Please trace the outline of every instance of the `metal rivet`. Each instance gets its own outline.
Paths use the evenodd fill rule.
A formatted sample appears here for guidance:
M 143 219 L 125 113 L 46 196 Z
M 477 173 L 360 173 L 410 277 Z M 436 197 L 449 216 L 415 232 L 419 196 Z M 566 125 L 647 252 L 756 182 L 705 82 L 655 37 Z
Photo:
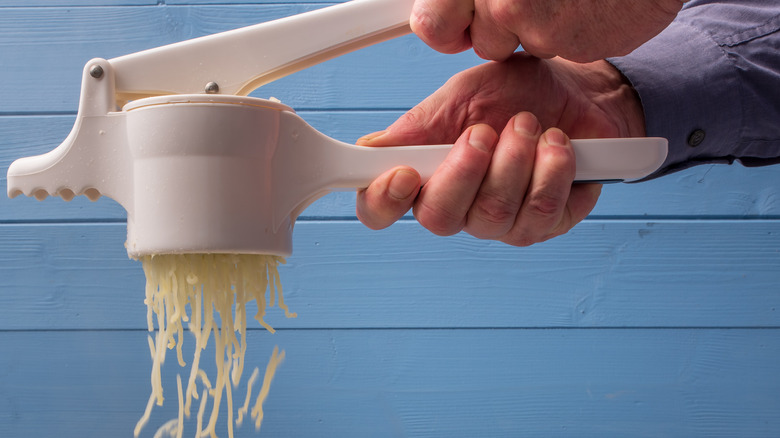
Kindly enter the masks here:
M 206 84 L 205 88 L 205 92 L 208 94 L 217 94 L 219 91 L 219 87 L 217 83 L 215 82 L 210 82 Z
M 93 65 L 90 69 L 89 74 L 90 72 L 90 76 L 96 79 L 98 79 L 102 77 L 104 73 L 104 69 L 99 65 Z
M 705 140 L 706 134 L 704 130 L 700 129 L 695 129 L 689 136 L 687 140 L 688 145 L 692 147 L 698 146 Z

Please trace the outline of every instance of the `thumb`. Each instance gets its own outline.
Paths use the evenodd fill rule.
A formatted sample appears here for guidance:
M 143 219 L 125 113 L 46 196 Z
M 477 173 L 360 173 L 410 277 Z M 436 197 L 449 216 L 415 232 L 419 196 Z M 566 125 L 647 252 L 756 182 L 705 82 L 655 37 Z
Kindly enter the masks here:
M 390 135 L 388 135 L 389 129 L 378 131 L 362 136 L 356 142 L 357 145 L 364 146 L 389 146 L 400 145 L 393 141 L 393 137 Z
M 404 123 L 402 117 L 386 129 L 365 135 L 357 140 L 357 145 L 374 147 L 391 146 L 399 146 L 425 144 L 426 137 L 426 133 L 421 130 L 417 130 L 414 126 Z
M 393 146 L 434 144 L 441 143 L 440 138 L 442 129 L 436 129 L 441 123 L 432 123 L 436 116 L 435 112 L 429 110 L 430 102 L 430 98 L 422 102 L 400 117 L 392 124 L 384 130 L 375 132 L 364 136 L 357 140 L 357 144 L 363 146 Z

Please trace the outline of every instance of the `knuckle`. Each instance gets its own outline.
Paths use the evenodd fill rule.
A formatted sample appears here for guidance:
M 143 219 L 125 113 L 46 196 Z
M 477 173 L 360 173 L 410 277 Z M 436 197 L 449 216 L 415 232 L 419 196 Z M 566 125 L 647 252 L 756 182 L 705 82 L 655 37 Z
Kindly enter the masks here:
M 538 193 L 542 198 L 558 197 L 553 194 L 557 192 L 560 193 L 563 188 L 563 184 L 569 185 L 573 182 L 576 172 L 576 159 L 573 147 L 568 146 L 566 147 L 542 148 L 541 150 L 537 148 L 537 159 L 534 168 L 543 170 L 548 184 L 539 188 Z
M 502 196 L 492 195 L 490 196 L 479 196 L 472 206 L 472 213 L 475 219 L 490 224 L 500 225 L 512 222 L 514 222 L 519 209 L 519 204 L 515 201 Z
M 449 168 L 454 178 L 460 181 L 466 181 L 470 182 L 476 186 L 480 183 L 485 176 L 486 170 L 484 164 L 476 161 L 478 159 L 468 159 L 472 157 L 457 156 L 443 164 Z M 489 155 L 487 158 L 478 156 L 479 161 L 485 161 L 489 160 Z
M 437 43 L 441 44 L 440 39 L 440 33 L 439 29 L 440 27 L 434 19 L 427 15 L 425 15 L 416 17 L 414 31 L 421 39 L 430 43 Z
M 560 227 L 561 219 L 565 205 L 565 200 L 557 196 L 540 191 L 528 195 L 522 208 L 522 220 L 518 221 L 505 237 L 504 241 L 510 245 L 524 247 L 548 240 L 556 235 Z
M 490 4 L 490 14 L 492 19 L 497 25 L 506 29 L 513 29 L 518 26 L 518 21 L 522 16 L 522 9 L 523 5 L 519 2 L 513 1 L 492 1 Z
M 508 162 L 516 169 L 522 169 L 534 162 L 536 155 L 536 144 L 530 142 L 536 139 L 531 138 L 529 139 L 524 139 L 516 140 L 515 143 L 509 146 L 501 146 L 501 152 Z
M 410 23 L 412 26 L 415 33 L 423 39 L 434 40 L 436 39 L 441 31 L 442 25 L 442 21 L 439 15 L 435 11 L 428 7 L 415 7 L 412 12 Z
M 413 31 L 419 37 L 437 50 L 447 53 L 455 53 L 467 48 L 466 40 L 464 40 L 471 16 L 462 13 L 463 11 L 457 8 L 445 7 L 441 5 L 427 5 L 419 6 L 415 5 L 410 18 L 410 24 Z
M 416 105 L 403 115 L 401 116 L 401 120 L 406 124 L 408 124 L 419 129 L 425 128 L 431 118 L 431 115 L 426 108 L 421 105 Z
M 565 204 L 565 200 L 558 196 L 542 191 L 533 192 L 527 197 L 525 208 L 527 212 L 537 218 L 555 218 L 559 216 Z
M 412 108 L 401 116 L 392 124 L 390 129 L 396 126 L 402 126 L 402 132 L 414 133 L 415 137 L 413 144 L 419 144 L 418 142 L 440 143 L 441 121 L 447 115 L 441 115 L 435 105 L 426 100 Z

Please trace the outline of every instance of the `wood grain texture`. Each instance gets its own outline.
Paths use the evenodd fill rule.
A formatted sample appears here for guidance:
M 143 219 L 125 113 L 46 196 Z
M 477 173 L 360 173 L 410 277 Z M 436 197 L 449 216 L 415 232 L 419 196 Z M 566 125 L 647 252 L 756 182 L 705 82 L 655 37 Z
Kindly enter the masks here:
M 780 387 L 775 376 L 780 365 L 780 333 L 777 329 L 741 330 L 581 330 L 282 330 L 273 335 L 264 331 L 250 331 L 246 366 L 264 368 L 274 344 L 287 353 L 272 385 L 260 436 L 325 437 L 446 437 L 459 436 L 686 437 L 775 436 L 780 424 Z M 149 392 L 150 362 L 145 331 L 45 332 L 0 332 L 0 349 L 14 353 L 0 356 L 0 421 L 7 436 L 46 436 L 79 437 L 129 436 L 145 405 Z M 163 369 L 165 405 L 156 409 L 143 437 L 152 437 L 155 429 L 176 415 L 175 373 L 185 373 L 170 356 Z M 213 376 L 212 350 L 207 348 L 202 365 Z M 239 437 L 259 436 L 247 425 L 237 431 Z M 244 397 L 245 387 L 238 387 L 235 398 Z M 187 343 L 183 357 L 190 357 L 192 345 Z M 194 426 L 189 421 L 184 436 L 190 436 Z M 224 423 L 219 429 L 226 436 Z
M 128 6 L 155 5 L 166 2 L 163 0 L 70 0 L 66 1 L 58 0 L 0 0 L 0 8 L 18 8 L 41 7 L 60 7 L 105 6 Z
M 565 236 L 523 250 L 460 235 L 450 238 L 434 237 L 415 222 L 402 222 L 382 232 L 372 232 L 354 221 L 302 221 L 296 226 L 294 252 L 281 271 L 287 301 L 300 317 L 287 321 L 279 311 L 270 311 L 269 323 L 284 328 L 552 327 L 780 327 L 780 234 L 777 221 L 718 222 L 661 221 L 648 223 L 635 221 L 586 221 Z M 0 296 L 0 329 L 115 329 L 146 328 L 141 265 L 127 258 L 123 245 L 126 230 L 123 224 L 49 224 L 0 226 L 0 275 L 3 279 L 3 292 Z M 124 309 L 120 315 L 111 309 Z
M 279 329 L 274 336 L 252 324 L 246 368 L 264 367 L 275 344 L 287 354 L 271 389 L 261 436 L 318 437 L 778 437 L 780 429 L 780 166 L 750 169 L 738 166 L 701 166 L 648 183 L 608 185 L 592 215 L 569 234 L 529 248 L 514 248 L 465 236 L 435 237 L 408 218 L 381 232 L 369 231 L 354 219 L 354 193 L 333 193 L 310 206 L 295 227 L 295 251 L 281 271 L 288 303 L 300 316 L 290 320 L 272 308 L 266 320 Z M 130 437 L 150 393 L 142 267 L 125 255 L 125 213 L 114 201 L 8 199 L 0 195 L 0 437 Z M 65 138 L 74 123 L 83 65 L 94 56 L 108 58 L 338 3 L 287 0 L 0 0 L 0 175 L 1 187 L 11 160 L 51 150 Z M 471 53 L 450 56 L 437 54 L 410 36 L 350 54 L 258 89 L 256 97 L 279 97 L 323 133 L 351 143 L 367 132 L 382 129 L 460 70 L 483 62 Z M 176 415 L 175 374 L 181 371 L 170 351 L 164 370 L 166 405 L 155 410 L 144 437 Z M 236 436 L 258 436 L 248 424 Z M 184 356 L 190 358 L 193 346 L 188 338 Z M 204 359 L 203 366 L 213 375 L 212 360 Z M 194 435 L 190 421 L 184 436 Z

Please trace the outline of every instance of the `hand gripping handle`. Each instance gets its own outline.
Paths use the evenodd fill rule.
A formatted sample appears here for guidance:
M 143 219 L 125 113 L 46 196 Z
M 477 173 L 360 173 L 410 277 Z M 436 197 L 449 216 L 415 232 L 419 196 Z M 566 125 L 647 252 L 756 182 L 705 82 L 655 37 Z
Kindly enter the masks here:
M 406 165 L 416 169 L 420 175 L 423 183 L 427 182 L 450 152 L 452 145 L 432 145 L 377 147 L 367 147 L 348 144 L 324 135 L 309 125 L 295 113 L 284 111 L 280 113 L 280 125 L 277 145 L 269 172 L 273 174 L 273 188 L 274 224 L 280 224 L 289 217 L 295 218 L 312 202 L 329 191 L 363 189 L 384 172 L 396 166 Z M 661 166 L 667 156 L 667 140 L 663 138 L 602 138 L 598 139 L 575 139 L 571 141 L 576 157 L 575 182 L 592 182 L 607 183 L 636 180 L 646 177 Z

